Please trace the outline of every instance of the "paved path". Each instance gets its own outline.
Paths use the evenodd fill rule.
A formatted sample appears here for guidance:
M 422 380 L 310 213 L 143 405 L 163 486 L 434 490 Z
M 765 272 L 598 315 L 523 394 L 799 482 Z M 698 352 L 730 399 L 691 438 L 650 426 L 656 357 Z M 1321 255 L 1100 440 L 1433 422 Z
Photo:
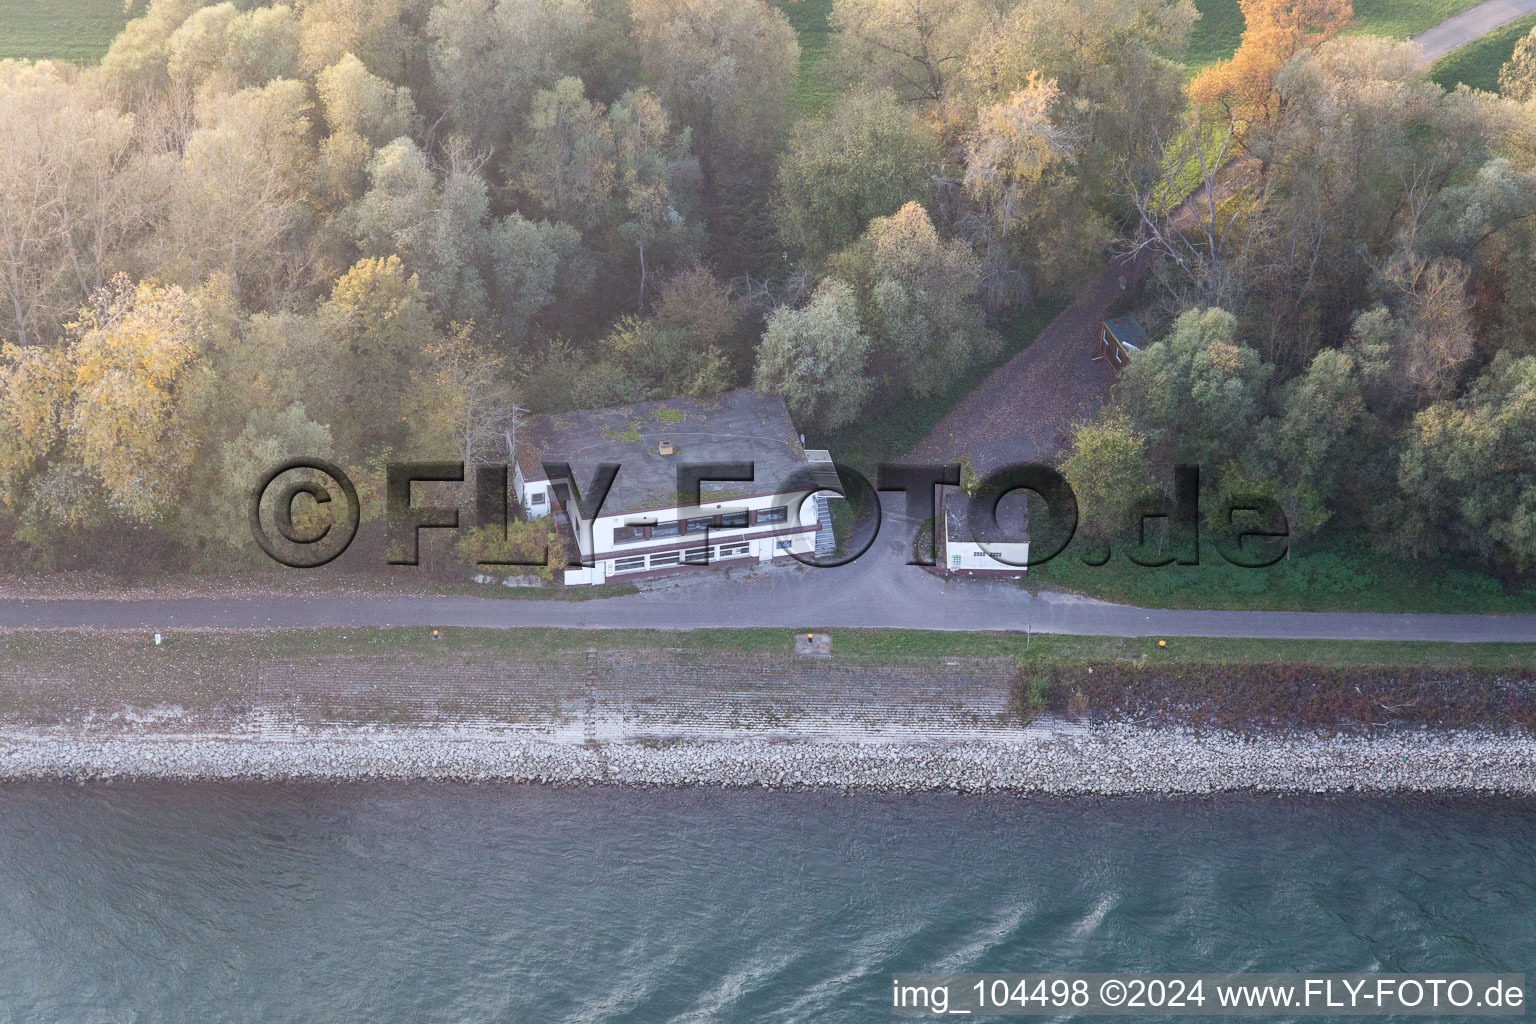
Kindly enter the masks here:
M 1437 60 L 1482 36 L 1512 21 L 1536 13 L 1536 0 L 1489 0 L 1451 18 L 1418 36 L 1413 41 L 1422 45 L 1426 62 Z
M 1536 642 L 1536 615 L 1515 616 L 1148 610 L 1057 594 L 1035 596 L 1005 581 L 945 580 L 904 562 L 910 549 L 892 516 L 868 554 L 850 565 L 833 569 L 779 567 L 726 577 L 718 570 L 700 568 L 709 578 L 666 586 L 627 596 L 581 601 L 446 597 L 340 596 L 333 598 L 266 597 L 170 600 L 0 600 L 0 629 L 79 627 L 156 630 L 187 628 L 259 629 L 266 628 L 434 626 L 698 629 L 773 627 L 792 629 L 841 628 L 899 628 L 956 631 L 1025 631 L 1083 635 Z

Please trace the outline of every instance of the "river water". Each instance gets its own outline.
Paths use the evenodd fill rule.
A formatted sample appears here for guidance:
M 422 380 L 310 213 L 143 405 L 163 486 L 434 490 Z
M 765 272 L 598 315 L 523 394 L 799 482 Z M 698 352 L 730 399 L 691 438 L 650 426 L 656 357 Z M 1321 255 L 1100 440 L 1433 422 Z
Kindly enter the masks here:
M 412 784 L 302 785 L 52 784 L 0 786 L 0 1022 L 885 1021 L 889 974 L 897 971 L 1367 971 L 1472 970 L 1536 972 L 1536 804 L 1527 801 L 1231 798 L 1171 801 L 872 796 Z

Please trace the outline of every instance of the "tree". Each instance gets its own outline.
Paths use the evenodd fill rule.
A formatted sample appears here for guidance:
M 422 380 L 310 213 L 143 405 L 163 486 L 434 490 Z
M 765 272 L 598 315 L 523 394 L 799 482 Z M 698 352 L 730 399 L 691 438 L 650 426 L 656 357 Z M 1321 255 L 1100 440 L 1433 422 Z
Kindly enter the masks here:
M 1267 122 L 1276 112 L 1273 86 L 1280 69 L 1298 52 L 1316 47 L 1345 29 L 1352 17 L 1352 0 L 1238 0 L 1246 23 L 1240 44 L 1232 57 L 1215 63 L 1200 72 L 1189 84 L 1189 97 L 1198 104 L 1215 103 L 1223 105 L 1230 114 L 1248 122 Z
M 638 309 L 645 308 L 647 273 L 646 248 L 682 226 L 683 217 L 674 204 L 670 182 L 670 169 L 687 155 L 690 135 L 686 128 L 679 137 L 672 135 L 668 113 L 648 90 L 641 88 L 624 94 L 609 113 L 616 149 L 616 185 L 623 204 L 618 230 L 620 237 L 635 246 L 640 269 Z
M 78 75 L 64 65 L 29 65 L 13 62 L 0 66 L 0 311 L 0 335 L 24 346 L 53 338 L 60 320 L 106 281 L 112 265 L 119 262 L 145 216 L 150 198 L 133 159 L 133 118 L 94 106 Z
M 359 452 L 397 439 L 401 429 L 400 396 L 436 334 L 417 275 L 407 274 L 400 258 L 394 257 L 361 260 L 335 283 L 331 294 L 318 311 L 330 358 L 327 366 L 315 368 L 316 375 L 324 377 L 329 422 L 348 450 Z
M 722 346 L 728 343 L 737 332 L 741 319 L 741 312 L 733 301 L 729 288 L 706 269 L 699 267 L 679 273 L 663 284 L 656 306 L 656 317 L 663 324 L 685 330 L 700 347 Z
M 892 216 L 873 220 L 861 241 L 834 259 L 834 271 L 854 284 L 859 303 L 859 318 L 873 343 L 873 358 L 885 381 L 917 396 L 925 396 L 997 349 L 998 339 L 987 328 L 976 296 L 981 265 L 962 240 L 942 241 L 923 207 L 909 202 Z
M 611 405 L 685 395 L 694 396 L 714 394 L 732 387 L 731 370 L 723 355 L 715 347 L 699 344 L 686 330 L 664 324 L 656 319 L 627 316 L 620 319 L 599 342 L 600 362 L 591 370 L 595 382 L 587 394 L 591 406 Z
M 1352 442 L 1359 443 L 1358 428 L 1366 412 L 1353 358 L 1342 351 L 1330 349 L 1317 353 L 1305 374 L 1279 388 L 1276 404 L 1279 412 L 1267 431 L 1275 489 L 1294 539 L 1316 531 L 1332 516 L 1332 499 L 1339 492 L 1346 468 L 1362 453 L 1346 448 Z
M 67 352 L 37 345 L 19 346 L 7 343 L 0 350 L 0 503 L 13 509 L 22 500 L 26 486 L 39 471 L 43 459 L 53 450 L 63 436 L 63 418 L 71 398 L 72 370 Z
M 1135 428 L 1122 411 L 1109 411 L 1073 429 L 1071 452 L 1062 464 L 1062 471 L 1077 495 L 1081 528 L 1087 536 L 1107 542 L 1125 531 L 1134 523 L 1134 510 L 1154 488 L 1148 468 L 1147 438 Z
M 940 102 L 948 98 L 952 80 L 957 76 L 972 45 L 989 21 L 989 7 L 978 0 L 834 0 L 830 22 L 839 34 L 840 55 L 870 83 L 893 86 L 904 99 Z
M 481 349 L 473 339 L 473 325 L 459 324 L 446 336 L 431 342 L 424 351 L 403 406 L 410 435 L 410 450 L 424 458 L 441 459 L 450 455 L 470 468 L 506 460 L 509 438 L 515 436 L 520 414 L 513 390 L 505 378 L 504 360 Z
M 261 87 L 210 98 L 199 106 L 198 127 L 188 136 L 167 217 L 148 254 L 158 268 L 191 288 L 216 273 L 228 276 L 238 294 L 248 288 L 269 296 L 299 286 L 302 267 L 293 257 L 294 235 L 302 221 L 301 205 L 306 198 L 312 163 L 310 102 L 306 85 L 294 80 L 278 80 Z
M 1060 93 L 1049 112 L 1051 120 L 1072 136 L 1079 156 L 1077 167 L 1095 208 L 1111 213 L 1120 194 L 1119 180 L 1127 174 L 1147 174 L 1158 164 L 1160 141 L 1172 131 L 1187 102 L 1184 92 L 1186 72 L 1181 62 L 1197 12 L 1191 0 L 1075 0 L 1069 3 L 1021 3 L 1013 5 L 998 30 L 981 35 L 967 59 L 965 78 L 980 103 L 1003 101 L 1039 80 L 1056 82 Z
M 1523 103 L 1536 94 L 1536 28 L 1534 28 L 1517 43 L 1510 59 L 1501 67 L 1498 78 L 1500 94 L 1512 100 Z
M 592 14 L 589 0 L 437 0 L 428 17 L 426 32 L 432 40 L 430 61 L 436 92 L 445 99 L 453 128 L 494 152 L 506 152 L 527 114 L 534 95 L 568 73 L 575 47 Z
M 149 0 L 143 15 L 130 20 L 114 40 L 101 61 L 100 68 L 104 81 L 123 95 L 136 98 L 145 96 L 162 89 L 169 83 L 167 41 L 189 16 L 206 5 L 204 0 Z
M 908 201 L 924 199 L 940 160 L 938 137 L 919 117 L 901 105 L 891 90 L 854 92 L 841 98 L 826 118 L 798 122 L 780 163 L 775 188 L 775 215 L 780 237 L 807 257 L 817 260 L 854 242 L 873 218 L 892 215 Z
M 365 253 L 380 257 L 395 254 L 419 277 L 423 290 L 439 308 L 455 316 L 470 318 L 485 311 L 488 296 L 478 265 L 489 244 L 485 222 L 489 201 L 485 184 L 478 174 L 484 155 L 469 152 L 463 140 L 450 140 L 441 182 L 416 143 L 401 137 L 379 150 L 369 164 L 370 187 L 354 208 L 358 244 Z
M 710 174 L 738 161 L 761 158 L 775 149 L 781 136 L 796 75 L 799 47 L 793 30 L 782 12 L 761 0 L 632 0 L 633 33 L 645 77 L 680 122 L 692 128 Z
M 861 331 L 853 287 L 834 277 L 823 280 L 805 309 L 778 308 L 769 318 L 759 349 L 753 387 L 760 391 L 783 396 L 795 420 L 829 432 L 858 418 L 874 392 L 865 366 L 871 350 L 870 339 Z
M 1185 312 L 1174 324 L 1167 336 L 1137 355 L 1121 373 L 1117 396 L 1137 429 L 1145 434 L 1152 452 L 1165 464 L 1186 463 L 1214 469 L 1241 457 L 1254 442 L 1255 430 L 1264 411 L 1273 367 L 1263 362 L 1255 350 L 1235 340 L 1236 318 L 1224 310 L 1212 308 Z
M 266 408 L 253 408 L 239 433 L 202 460 L 212 470 L 193 492 L 199 496 L 182 510 L 182 526 L 187 535 L 214 549 L 208 553 L 220 557 L 230 552 L 243 553 L 254 560 L 257 551 L 249 525 L 249 511 L 254 491 L 265 475 L 290 459 L 302 457 L 333 459 L 334 453 L 330 429 L 311 420 L 302 404 L 296 402 L 276 412 Z M 302 505 L 294 507 L 296 521 L 300 519 Z
M 35 519 L 73 525 L 87 516 L 97 495 L 113 513 L 142 524 L 154 520 L 174 505 L 203 440 L 203 426 L 215 387 L 206 358 L 208 323 L 197 303 L 182 288 L 132 284 L 125 275 L 117 275 L 69 325 L 64 350 L 50 352 L 6 346 L 0 377 L 0 418 L 16 431 L 0 444 L 0 481 L 8 504 L 16 502 L 23 484 L 30 482 L 30 514 Z
M 586 230 L 599 223 L 614 191 L 615 161 L 613 127 L 604 117 L 604 107 L 587 100 L 581 79 L 568 76 L 534 96 L 516 179 L 522 190 L 544 214 Z
M 989 308 L 999 309 L 1028 294 L 1027 282 L 1008 249 L 1012 234 L 1022 225 L 1033 219 L 1037 211 L 1031 208 L 1044 176 L 1057 164 L 1071 159 L 1074 143 L 1071 133 L 1051 121 L 1050 110 L 1061 94 L 1054 81 L 1046 81 L 1031 76 L 1025 89 L 1016 91 L 1004 102 L 979 107 L 976 127 L 966 140 L 964 185 L 968 196 L 980 206 L 982 227 L 978 232 L 984 251 L 980 288 Z
M 489 241 L 496 308 L 501 317 L 501 325 L 514 340 L 523 340 L 537 316 L 554 304 L 561 293 L 569 295 L 581 294 L 589 285 L 593 275 L 592 261 L 582 245 L 580 232 L 568 225 L 546 221 L 531 221 L 515 212 L 495 222 L 490 231 Z
M 1431 405 L 1416 416 L 1399 465 L 1399 482 L 1409 514 L 1402 519 L 1399 531 L 1404 547 L 1415 555 L 1436 548 L 1457 548 L 1498 559 L 1523 572 L 1536 562 L 1536 421 L 1536 358 L 1500 354 L 1463 399 Z
M 314 82 L 325 121 L 333 134 L 348 132 L 356 134 L 375 147 L 382 146 L 395 139 L 412 134 L 418 120 L 410 90 L 403 86 L 395 86 L 385 79 L 371 73 L 360 59 L 347 51 L 334 63 L 319 71 Z
M 430 0 L 302 0 L 301 20 L 300 66 L 305 73 L 313 74 L 336 63 L 347 53 L 354 54 L 371 73 L 393 82 L 404 83 L 422 44 L 421 27 L 426 20 Z

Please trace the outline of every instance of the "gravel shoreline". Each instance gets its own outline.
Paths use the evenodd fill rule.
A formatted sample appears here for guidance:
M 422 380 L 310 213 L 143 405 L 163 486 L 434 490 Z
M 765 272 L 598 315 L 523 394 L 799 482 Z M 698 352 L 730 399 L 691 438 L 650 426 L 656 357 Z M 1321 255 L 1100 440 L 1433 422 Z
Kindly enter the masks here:
M 275 739 L 256 735 L 222 734 L 61 735 L 47 730 L 0 730 L 0 780 L 72 779 L 269 780 L 460 780 L 579 785 L 743 787 L 891 792 L 944 790 L 1072 795 L 1189 794 L 1243 791 L 1305 793 L 1368 792 L 1391 793 L 1470 792 L 1505 795 L 1536 795 L 1536 736 L 1418 733 L 1369 738 L 1277 737 L 1255 739 L 1116 726 L 1017 741 L 934 742 L 770 741 L 748 738 L 583 744 L 523 734 L 359 727 Z

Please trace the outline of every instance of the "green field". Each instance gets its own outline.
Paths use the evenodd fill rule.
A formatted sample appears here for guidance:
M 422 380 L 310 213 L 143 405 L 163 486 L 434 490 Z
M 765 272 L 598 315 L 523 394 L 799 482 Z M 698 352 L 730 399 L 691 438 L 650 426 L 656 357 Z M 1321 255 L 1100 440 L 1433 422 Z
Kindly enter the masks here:
M 1475 5 L 1480 0 L 1356 0 L 1354 21 L 1350 31 L 1402 39 L 1410 38 Z M 1193 67 L 1201 67 L 1231 55 L 1239 42 L 1244 22 L 1236 0 L 1194 0 L 1202 15 L 1193 32 L 1187 61 Z
M 0 58 L 61 59 L 85 63 L 95 62 L 105 53 L 113 39 L 132 15 L 124 9 L 123 0 L 0 0 Z
M 1086 542 L 1079 537 L 1059 557 L 1030 570 L 1029 585 L 1068 590 L 1115 602 L 1155 608 L 1195 608 L 1233 610 L 1526 614 L 1536 611 L 1536 587 L 1503 582 L 1488 574 L 1466 571 L 1447 561 L 1399 559 L 1383 556 L 1358 537 L 1332 536 L 1304 540 L 1290 558 L 1264 569 L 1239 568 L 1226 562 L 1207 541 L 1203 542 L 1199 565 L 1150 568 L 1134 564 L 1127 556 L 1123 541 L 1106 564 L 1093 568 L 1082 561 Z
M 796 0 L 782 4 L 781 8 L 795 31 L 801 49 L 798 80 L 794 100 L 795 113 L 799 117 L 820 114 L 829 108 L 838 96 L 834 83 L 830 55 L 832 36 L 828 21 L 833 0 Z
M 1444 88 L 1451 89 L 1459 83 L 1490 92 L 1498 92 L 1498 75 L 1503 64 L 1509 60 L 1518 42 L 1536 26 L 1536 16 L 1531 16 L 1511 23 L 1453 52 L 1435 63 L 1431 71 L 1431 78 Z

